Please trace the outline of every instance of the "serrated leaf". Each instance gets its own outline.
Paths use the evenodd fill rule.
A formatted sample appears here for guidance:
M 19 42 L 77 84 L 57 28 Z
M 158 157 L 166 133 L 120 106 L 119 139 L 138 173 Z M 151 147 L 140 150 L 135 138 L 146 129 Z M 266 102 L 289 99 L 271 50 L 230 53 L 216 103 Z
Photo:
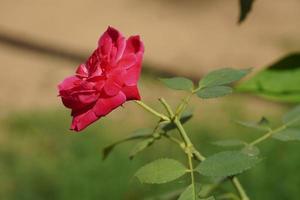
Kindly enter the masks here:
M 134 147 L 131 152 L 129 158 L 132 159 L 140 152 L 144 150 L 146 148 L 150 146 L 154 142 L 154 138 L 148 138 L 148 139 L 138 142 Z
M 139 129 L 135 131 L 128 137 L 118 141 L 104 148 L 102 152 L 103 156 L 103 160 L 105 160 L 116 146 L 125 142 L 133 140 L 147 138 L 152 137 L 152 129 L 145 128 L 143 129 Z
M 260 151 L 258 147 L 254 146 L 252 146 L 248 145 L 244 147 L 241 151 L 243 153 L 249 156 L 258 156 L 260 153 Z
M 199 192 L 200 188 L 200 184 L 198 183 L 196 183 L 195 186 L 195 194 L 193 191 L 193 187 L 194 186 L 190 185 L 183 191 L 178 199 L 179 200 L 194 200 L 195 198 L 198 199 L 197 195 Z
M 238 146 L 242 146 L 246 144 L 245 142 L 237 139 L 227 139 L 229 140 L 224 140 L 216 141 L 211 144 L 213 144 L 217 146 L 228 147 Z
M 140 181 L 142 183 L 156 184 L 160 184 L 172 181 L 182 176 L 186 173 L 187 173 L 187 170 L 185 166 L 179 162 L 173 159 L 170 159 L 167 158 L 163 159 L 159 159 L 147 164 L 138 170 L 135 175 Z
M 237 91 L 242 92 L 249 92 L 254 94 L 271 100 L 283 102 L 298 103 L 300 102 L 300 52 L 291 54 L 281 59 L 275 63 L 271 65 L 266 67 L 262 70 L 249 79 L 241 83 L 236 87 Z
M 237 22 L 241 23 L 245 20 L 250 11 L 251 11 L 254 0 L 239 0 L 240 6 L 240 12 L 239 21 Z
M 160 79 L 166 86 L 172 89 L 178 90 L 182 90 L 191 91 L 193 90 L 194 85 L 192 81 L 186 78 L 180 77 L 174 77 L 172 78 L 164 78 Z
M 241 70 L 228 68 L 223 68 L 225 69 L 221 69 L 213 71 L 209 73 L 205 76 L 199 81 L 199 87 L 202 88 L 207 87 L 211 87 L 225 85 L 232 83 L 239 80 L 250 72 L 250 70 L 249 69 L 245 70 Z
M 220 97 L 231 94 L 233 91 L 233 89 L 231 87 L 227 86 L 215 86 L 211 87 L 205 87 L 201 89 L 196 92 L 197 96 L 204 99 Z
M 219 177 L 223 177 L 230 176 L 242 173 L 242 172 L 251 168 L 255 165 L 260 161 L 260 159 L 254 156 L 249 156 L 239 151 L 225 151 L 213 155 L 209 157 L 199 164 L 196 169 L 200 174 L 207 176 Z
M 282 141 L 293 141 L 295 140 L 300 141 L 300 129 L 291 128 L 287 128 L 289 129 L 286 129 L 277 133 L 275 133 L 272 137 L 275 139 Z
M 193 117 L 193 113 L 191 112 L 184 112 L 181 116 L 180 120 L 181 124 L 185 124 L 187 122 Z M 175 124 L 171 122 L 172 123 L 169 123 L 163 126 L 162 129 L 163 130 L 166 132 L 171 131 L 171 130 L 176 129 L 176 125 Z
M 289 126 L 294 126 L 292 125 L 300 124 L 300 105 L 298 106 L 297 106 L 293 109 L 285 114 L 283 117 L 282 121 Z

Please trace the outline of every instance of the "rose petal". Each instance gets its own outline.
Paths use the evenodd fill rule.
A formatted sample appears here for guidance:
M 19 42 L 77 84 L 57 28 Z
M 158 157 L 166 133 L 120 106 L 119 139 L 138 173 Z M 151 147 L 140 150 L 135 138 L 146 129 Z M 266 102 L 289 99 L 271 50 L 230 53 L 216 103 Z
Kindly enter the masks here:
M 111 79 L 109 79 L 105 82 L 104 89 L 105 93 L 109 96 L 114 96 L 118 94 L 121 88 L 121 86 L 120 86 Z
M 122 92 L 125 94 L 126 98 L 127 101 L 132 100 L 140 100 L 141 98 L 139 93 L 138 88 L 135 84 L 134 86 L 126 86 L 122 88 Z
M 73 130 L 80 131 L 100 117 L 106 115 L 113 110 L 124 103 L 127 100 L 139 100 L 140 98 L 139 92 L 137 86 L 137 82 L 139 78 L 141 70 L 141 64 L 144 50 L 144 46 L 139 37 L 140 36 L 132 36 L 126 40 L 119 31 L 109 26 L 108 28 L 100 38 L 98 42 L 98 47 L 84 64 L 79 65 L 76 71 L 76 75 L 68 78 L 58 85 L 59 93 L 65 106 L 72 109 L 73 122 L 71 128 Z
M 78 83 L 82 80 L 75 76 L 71 76 L 66 78 L 58 85 L 58 88 L 60 92 L 63 90 L 69 90 L 77 86 L 78 84 Z
M 90 104 L 96 101 L 97 101 L 97 100 L 99 96 L 99 94 L 97 93 L 85 93 L 87 94 L 82 94 L 78 95 L 78 97 L 79 101 L 83 104 Z
M 117 53 L 115 58 L 115 62 L 118 62 L 121 58 L 122 57 L 125 50 L 126 45 L 126 41 L 125 37 L 122 36 L 118 38 L 117 43 Z
M 85 128 L 92 123 L 98 119 L 98 118 L 92 110 L 90 110 L 84 113 L 73 117 L 73 119 L 72 124 L 70 129 L 72 130 L 79 131 L 83 130 Z
M 102 98 L 98 100 L 93 109 L 97 116 L 104 116 L 111 112 L 113 110 L 121 105 L 126 101 L 126 97 L 124 93 L 120 91 L 116 96 L 106 98 Z
M 114 82 L 120 86 L 122 86 L 124 82 L 124 77 L 126 74 L 127 73 L 125 69 L 118 67 L 120 68 L 115 68 L 108 73 L 107 74 L 107 78 L 114 81 Z
M 85 64 L 80 64 L 77 69 L 76 71 L 76 75 L 79 77 L 84 78 L 88 77 L 88 70 Z
M 103 80 L 101 81 L 97 81 L 95 85 L 95 89 L 98 91 L 101 91 L 103 88 L 105 84 L 105 81 Z
M 131 67 L 135 64 L 137 60 L 135 54 L 131 53 L 126 55 L 118 62 L 118 67 L 122 68 L 127 69 Z
M 141 40 L 140 41 L 140 36 L 136 35 L 137 36 L 132 36 L 128 38 L 126 42 L 126 46 L 124 54 L 135 53 L 135 54 L 139 53 L 143 53 L 144 51 L 144 46 Z
M 133 66 L 135 67 L 132 67 L 128 70 L 127 71 L 126 75 L 124 77 L 124 83 L 128 86 L 138 85 L 137 84 L 138 80 L 139 80 L 141 69 L 141 67 L 137 66 Z
M 102 57 L 108 59 L 109 62 L 112 61 L 112 64 L 115 65 L 121 57 L 122 56 L 126 46 L 126 40 L 124 36 L 117 30 L 114 28 L 109 26 L 105 33 L 101 36 L 98 42 L 98 46 L 100 49 Z

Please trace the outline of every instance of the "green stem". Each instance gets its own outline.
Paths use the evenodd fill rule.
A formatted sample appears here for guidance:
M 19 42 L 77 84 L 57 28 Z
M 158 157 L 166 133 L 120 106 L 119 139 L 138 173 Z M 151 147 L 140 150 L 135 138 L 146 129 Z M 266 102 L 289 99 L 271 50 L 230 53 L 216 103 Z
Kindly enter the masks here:
M 205 157 L 198 151 L 194 148 L 194 146 L 188 136 L 179 119 L 177 115 L 175 115 L 174 122 L 185 144 L 184 148 L 182 144 L 183 143 L 173 140 L 172 138 L 171 140 L 179 144 L 185 151 L 188 155 L 189 159 L 189 163 L 191 171 L 192 175 L 191 173 L 192 183 L 194 188 L 193 189 L 195 192 L 195 185 L 193 168 L 192 163 L 192 158 L 193 156 L 196 160 L 203 161 L 205 160 Z M 140 101 L 135 101 L 135 102 L 149 112 L 158 117 L 162 120 L 167 121 L 172 121 L 168 117 L 156 111 Z M 232 177 L 231 179 L 233 184 L 236 188 L 240 195 L 242 199 L 243 200 L 249 200 L 249 199 L 239 181 L 237 177 Z M 186 101 L 184 101 L 186 105 L 190 97 L 188 97 Z M 258 142 L 252 142 L 255 144 Z M 168 109 L 172 110 L 169 108 L 168 108 Z
M 141 101 L 135 101 L 135 102 L 147 111 L 153 114 L 158 117 L 162 120 L 166 121 L 170 121 L 170 119 L 166 116 L 156 111 L 150 107 L 146 105 L 146 104 Z
M 165 108 L 166 109 L 168 113 L 170 118 L 173 118 L 174 116 L 174 114 L 170 106 L 165 100 L 164 98 L 159 98 L 159 100 Z
M 175 143 L 180 146 L 184 151 L 185 149 L 185 144 L 178 139 L 167 134 L 162 134 L 162 135 L 171 141 Z
M 179 117 L 179 119 L 182 112 L 183 112 L 188 104 L 189 101 L 193 94 L 192 92 L 190 95 L 186 96 L 178 106 L 177 106 L 175 115 Z
M 201 161 L 205 160 L 205 157 L 198 151 L 194 148 L 194 146 L 188 136 L 180 121 L 176 116 L 174 122 L 174 123 L 176 126 L 183 140 L 186 145 L 187 148 L 191 151 L 193 155 L 195 155 L 196 158 Z
M 191 177 L 192 190 L 193 196 L 193 200 L 196 200 L 197 198 L 196 190 L 195 185 L 194 169 L 192 159 L 192 152 L 188 152 L 187 154 L 188 158 L 189 166 Z
M 292 124 L 299 120 L 300 116 L 299 118 L 295 118 L 294 120 L 290 121 L 283 125 L 273 130 L 271 129 L 264 135 L 255 140 L 248 145 L 253 146 L 271 137 L 276 133 L 281 131 L 287 128 Z
M 241 199 L 242 200 L 250 200 L 241 184 L 236 176 L 235 176 L 231 178 L 231 180 L 237 191 L 238 192 Z
M 287 127 L 288 126 L 284 125 L 276 129 L 268 131 L 266 134 L 260 137 L 249 144 L 250 146 L 254 146 L 271 137 L 276 133 L 281 131 L 287 128 Z
M 178 130 L 184 141 L 188 150 L 188 151 L 192 152 L 192 155 L 194 155 L 196 159 L 200 161 L 204 161 L 205 159 L 205 157 L 198 151 L 194 148 L 194 146 L 188 136 L 180 121 L 180 119 L 179 121 L 176 115 L 175 117 L 174 124 L 176 125 Z M 242 199 L 240 200 L 249 200 L 249 199 L 241 184 L 239 182 L 238 178 L 234 176 L 232 179 L 231 178 L 233 184 L 239 193 Z

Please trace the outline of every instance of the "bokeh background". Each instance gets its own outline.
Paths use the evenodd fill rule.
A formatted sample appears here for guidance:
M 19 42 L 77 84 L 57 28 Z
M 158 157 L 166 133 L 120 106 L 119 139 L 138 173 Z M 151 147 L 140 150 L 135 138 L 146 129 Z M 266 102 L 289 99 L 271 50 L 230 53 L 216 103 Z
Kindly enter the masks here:
M 243 68 L 254 67 L 254 72 L 272 63 L 284 55 L 300 50 L 300 0 L 275 1 L 271 0 L 257 0 L 252 11 L 246 21 L 242 25 L 237 24 L 239 8 L 237 0 L 189 0 L 185 1 L 173 0 L 88 0 L 84 1 L 56 0 L 49 1 L 21 0 L 0 0 L 0 167 L 0 200 L 67 200 L 97 199 L 110 200 L 150 199 L 173 188 L 179 189 L 187 185 L 184 179 L 162 186 L 141 185 L 133 176 L 135 171 L 146 162 L 161 157 L 178 157 L 182 156 L 177 148 L 164 141 L 160 141 L 136 157 L 133 161 L 129 161 L 128 154 L 133 143 L 125 144 L 115 149 L 114 154 L 103 162 L 101 156 L 102 148 L 114 141 L 125 137 L 137 128 L 152 127 L 156 120 L 130 102 L 99 121 L 78 135 L 68 130 L 71 119 L 57 96 L 57 84 L 65 77 L 73 73 L 75 68 L 92 52 L 101 33 L 110 25 L 119 29 L 127 36 L 134 34 L 140 34 L 146 46 L 143 74 L 140 85 L 143 101 L 161 110 L 156 98 L 163 96 L 174 106 L 184 95 L 164 88 L 158 80 L 159 76 L 179 75 L 198 79 L 204 74 L 214 69 L 225 67 Z M 273 102 L 245 94 L 236 94 L 222 99 L 202 101 L 196 98 L 192 100 L 195 117 L 186 126 L 192 137 L 205 154 L 209 155 L 220 150 L 210 144 L 215 140 L 235 137 L 248 140 L 261 134 L 235 125 L 232 121 L 236 119 L 249 120 L 257 120 L 262 116 L 267 116 L 275 125 L 279 122 L 281 114 L 294 105 Z M 256 200 L 299 199 L 300 174 L 299 143 L 295 142 L 285 143 L 270 141 L 262 146 L 261 150 L 266 159 L 253 170 L 246 173 L 241 179 L 252 199 Z

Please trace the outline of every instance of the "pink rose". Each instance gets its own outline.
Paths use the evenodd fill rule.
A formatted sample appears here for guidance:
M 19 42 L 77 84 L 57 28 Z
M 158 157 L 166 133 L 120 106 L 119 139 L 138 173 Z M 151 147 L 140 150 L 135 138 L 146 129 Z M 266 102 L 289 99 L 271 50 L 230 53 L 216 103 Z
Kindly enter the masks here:
M 141 70 L 141 66 L 144 50 L 143 44 L 139 36 L 132 36 L 127 39 L 117 30 L 111 27 L 109 27 L 100 38 L 98 42 L 98 47 L 85 63 L 79 65 L 76 71 L 76 75 L 68 77 L 61 83 L 58 86 L 60 96 L 64 105 L 72 110 L 71 114 L 73 118 L 71 130 L 80 131 L 82 130 L 95 121 L 111 112 L 111 111 L 120 106 L 126 101 L 133 100 L 140 100 L 140 97 L 137 85 Z

